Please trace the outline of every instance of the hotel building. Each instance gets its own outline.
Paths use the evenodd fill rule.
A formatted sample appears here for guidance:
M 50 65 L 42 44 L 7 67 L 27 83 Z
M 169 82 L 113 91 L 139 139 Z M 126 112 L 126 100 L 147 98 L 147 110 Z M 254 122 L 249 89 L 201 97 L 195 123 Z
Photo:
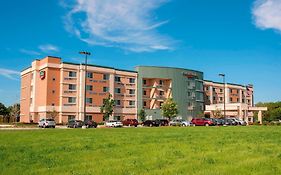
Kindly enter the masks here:
M 258 113 L 259 121 L 262 122 L 261 116 L 263 111 L 267 111 L 267 108 L 259 107 L 254 107 L 254 90 L 253 85 L 245 85 L 247 86 L 242 85 L 226 83 L 225 85 L 222 83 L 205 80 L 204 83 L 204 89 L 205 93 L 204 97 L 205 101 L 205 114 L 209 117 L 215 117 L 215 111 L 219 110 L 223 116 L 224 112 L 224 108 L 226 117 L 232 117 L 239 118 L 248 122 L 253 122 L 254 112 L 257 111 Z M 224 99 L 225 101 L 225 108 L 224 105 Z M 225 93 L 225 98 L 223 97 Z
M 38 122 L 41 118 L 45 118 L 51 115 L 52 111 L 56 111 L 57 115 L 55 119 L 57 123 L 65 123 L 70 119 L 77 119 L 84 120 L 85 76 L 85 65 L 64 62 L 59 58 L 49 56 L 41 60 L 35 60 L 30 67 L 21 72 L 21 98 L 20 102 L 21 106 L 21 112 L 20 121 L 28 123 L 31 122 Z M 111 94 L 116 103 L 115 104 L 113 115 L 115 119 L 137 118 L 137 95 L 136 91 L 137 85 L 137 72 L 133 71 L 116 69 L 111 67 L 107 67 L 92 65 L 87 65 L 86 107 L 86 118 L 99 122 L 103 121 L 103 116 L 100 112 L 100 107 L 103 103 L 103 100 Z

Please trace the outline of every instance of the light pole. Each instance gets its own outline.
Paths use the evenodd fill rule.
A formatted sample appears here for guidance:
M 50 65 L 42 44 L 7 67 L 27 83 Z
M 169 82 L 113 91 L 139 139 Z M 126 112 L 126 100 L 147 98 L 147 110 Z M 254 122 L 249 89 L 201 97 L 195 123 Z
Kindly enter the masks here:
M 86 118 L 86 105 L 87 101 L 86 99 L 86 95 L 87 89 L 86 91 L 87 81 L 87 59 L 88 55 L 92 55 L 91 54 L 90 52 L 82 51 L 78 53 L 84 55 L 85 55 L 85 80 L 84 89 L 85 87 L 84 96 L 85 96 L 84 99 L 84 121 Z
M 224 120 L 226 117 L 226 94 L 225 90 L 226 86 L 225 79 L 225 74 L 219 74 L 219 76 L 223 77 L 224 91 Z

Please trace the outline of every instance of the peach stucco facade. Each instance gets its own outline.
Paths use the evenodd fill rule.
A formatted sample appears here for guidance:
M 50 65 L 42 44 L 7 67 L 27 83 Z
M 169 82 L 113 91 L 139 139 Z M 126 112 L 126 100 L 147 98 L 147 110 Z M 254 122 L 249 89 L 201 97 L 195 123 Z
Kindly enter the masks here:
M 26 123 L 33 122 L 37 122 L 42 118 L 48 118 L 52 111 L 58 112 L 55 118 L 57 123 L 65 123 L 72 118 L 84 120 L 84 116 L 85 66 L 83 65 L 62 62 L 60 58 L 54 57 L 47 57 L 41 60 L 35 60 L 30 67 L 21 72 L 21 114 L 20 121 Z M 137 95 L 136 91 L 137 73 L 133 71 L 120 70 L 108 67 L 88 65 L 87 72 L 87 91 L 86 89 L 87 107 L 86 111 L 87 118 L 99 122 L 103 121 L 103 116 L 100 112 L 100 107 L 103 103 L 103 99 L 107 98 L 111 94 L 114 100 L 118 101 L 118 104 L 114 107 L 114 111 L 113 115 L 116 119 L 137 118 Z

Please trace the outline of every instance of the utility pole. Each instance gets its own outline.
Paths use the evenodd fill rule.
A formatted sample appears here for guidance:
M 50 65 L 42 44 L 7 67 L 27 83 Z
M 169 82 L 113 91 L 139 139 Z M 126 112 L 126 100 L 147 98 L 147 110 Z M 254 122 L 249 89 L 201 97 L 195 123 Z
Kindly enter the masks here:
M 219 74 L 219 76 L 223 77 L 224 91 L 224 120 L 226 117 L 226 89 L 225 91 L 226 87 L 225 76 L 225 74 Z

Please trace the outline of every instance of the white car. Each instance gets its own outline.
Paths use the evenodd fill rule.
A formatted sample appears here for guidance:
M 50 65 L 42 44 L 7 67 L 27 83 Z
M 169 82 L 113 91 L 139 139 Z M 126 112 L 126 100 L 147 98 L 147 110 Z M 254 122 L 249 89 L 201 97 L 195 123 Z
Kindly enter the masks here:
M 123 126 L 122 122 L 115 120 L 110 120 L 106 122 L 105 125 L 107 127 L 122 127 Z
M 54 119 L 41 119 L 38 124 L 39 127 L 46 128 L 55 128 L 56 123 L 55 123 Z
M 188 126 L 192 126 L 193 124 L 190 122 L 185 120 L 179 119 L 174 119 L 176 120 L 172 120 L 170 123 L 170 126 L 184 126 L 184 127 Z

